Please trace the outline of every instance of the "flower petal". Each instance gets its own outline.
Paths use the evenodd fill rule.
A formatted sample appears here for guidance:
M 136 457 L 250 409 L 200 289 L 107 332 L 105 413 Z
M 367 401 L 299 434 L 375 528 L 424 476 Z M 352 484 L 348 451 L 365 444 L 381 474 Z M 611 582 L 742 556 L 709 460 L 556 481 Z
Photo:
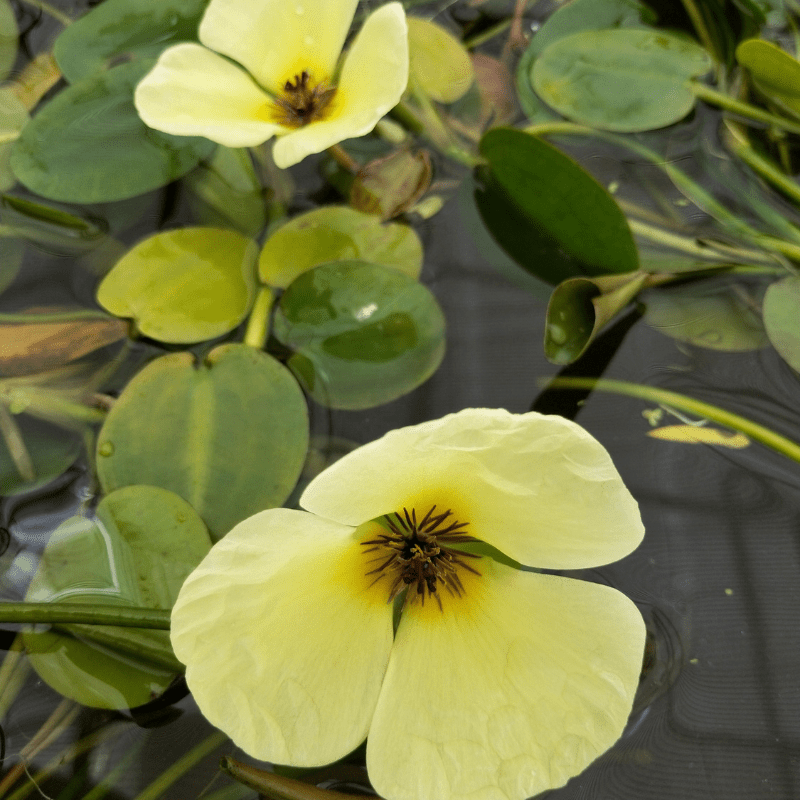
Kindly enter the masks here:
M 357 0 L 211 0 L 199 25 L 199 39 L 204 45 L 239 62 L 267 89 L 277 94 L 284 83 L 306 70 L 317 83 L 332 77 L 357 6 Z
M 175 135 L 202 136 L 229 147 L 256 146 L 285 128 L 271 121 L 272 105 L 269 98 L 245 72 L 210 50 L 193 43 L 183 43 L 166 49 L 153 68 L 137 85 L 134 95 L 134 103 L 141 119 L 150 127 Z
M 219 542 L 184 583 L 173 611 L 171 637 L 176 656 L 187 665 L 186 679 L 202 713 L 247 753 L 259 759 L 302 766 L 319 766 L 343 757 L 365 738 L 378 695 L 392 643 L 392 609 L 384 594 L 368 588 L 371 579 L 365 575 L 364 557 L 351 529 L 295 510 L 271 509 L 244 520 Z
M 408 54 L 407 25 L 402 5 L 396 1 L 380 7 L 367 18 L 345 57 L 338 85 L 326 119 L 311 123 L 295 130 L 276 141 L 273 156 L 278 167 L 292 166 L 310 154 L 319 152 L 345 139 L 361 136 L 371 131 L 379 120 L 399 102 L 408 81 Z
M 581 427 L 561 417 L 531 413 L 516 415 L 500 409 L 467 409 L 435 421 L 395 430 L 345 456 L 314 479 L 300 498 L 301 506 L 316 514 L 346 524 L 356 524 L 405 507 L 423 514 L 435 503 L 440 511 L 451 509 L 456 519 L 468 523 L 467 533 L 490 544 L 521 563 L 541 568 L 564 569 L 588 567 L 616 561 L 637 547 L 644 534 L 638 508 L 603 446 Z
M 441 612 L 434 602 L 405 608 L 367 743 L 367 767 L 372 784 L 380 795 L 395 800 L 501 800 L 519 800 L 562 785 L 592 762 L 620 737 L 630 713 L 642 664 L 646 626 L 632 601 L 612 588 L 565 578 L 518 571 L 493 562 L 481 563 L 484 581 L 469 583 L 464 601 Z

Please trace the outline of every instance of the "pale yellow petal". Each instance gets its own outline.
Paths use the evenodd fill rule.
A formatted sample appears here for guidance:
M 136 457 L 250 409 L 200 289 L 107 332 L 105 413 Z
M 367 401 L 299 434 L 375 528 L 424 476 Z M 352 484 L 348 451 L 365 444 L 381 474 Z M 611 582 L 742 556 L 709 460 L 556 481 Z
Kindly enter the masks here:
M 380 119 L 399 102 L 408 81 L 408 50 L 406 18 L 401 3 L 393 2 L 380 7 L 367 18 L 345 58 L 337 88 L 326 119 L 309 124 L 281 137 L 275 143 L 273 155 L 278 167 L 287 167 L 299 162 L 308 155 L 319 152 L 341 141 L 369 133 Z
M 534 413 L 513 414 L 500 409 L 467 409 L 438 420 L 393 431 L 345 456 L 313 480 L 301 497 L 301 505 L 310 511 L 345 524 L 355 524 L 387 513 L 413 507 L 423 516 L 434 503 L 440 511 L 452 510 L 455 518 L 468 524 L 467 533 L 486 542 L 523 564 L 541 568 L 564 569 L 588 567 L 616 561 L 636 548 L 645 534 L 636 502 L 625 487 L 605 448 L 579 425 L 560 417 Z
M 164 50 L 153 68 L 137 85 L 134 96 L 134 104 L 141 119 L 150 127 L 175 135 L 202 136 L 229 147 L 256 146 L 285 128 L 271 121 L 272 105 L 269 98 L 245 72 L 210 50 L 194 43 L 183 43 Z
M 366 737 L 392 643 L 392 607 L 369 584 L 372 579 L 365 575 L 364 557 L 351 529 L 295 510 L 271 509 L 243 521 L 218 543 L 183 585 L 172 615 L 171 641 L 177 657 L 187 665 L 187 682 L 203 715 L 248 754 L 258 759 L 301 766 L 319 766 L 343 757 Z
M 211 0 L 199 25 L 199 38 L 204 45 L 239 62 L 266 88 L 276 94 L 288 79 L 308 71 L 314 84 L 332 77 L 355 12 L 358 0 Z
M 443 614 L 434 603 L 410 606 L 404 611 L 368 740 L 366 765 L 377 794 L 392 800 L 520 800 L 565 784 L 617 741 L 628 719 L 642 664 L 645 636 L 645 624 L 633 603 L 615 589 L 560 577 L 517 571 L 495 563 L 489 566 L 481 562 L 483 586 L 470 581 L 464 603 L 446 604 Z

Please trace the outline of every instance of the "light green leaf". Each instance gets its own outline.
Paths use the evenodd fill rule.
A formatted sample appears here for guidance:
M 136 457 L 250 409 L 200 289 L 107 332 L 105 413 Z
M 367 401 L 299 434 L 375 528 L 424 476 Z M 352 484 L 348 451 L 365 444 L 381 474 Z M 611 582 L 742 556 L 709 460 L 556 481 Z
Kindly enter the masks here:
M 659 31 L 640 29 L 584 31 L 559 39 L 544 50 L 533 66 L 532 83 L 538 95 L 567 118 L 591 126 L 607 130 L 631 132 L 649 130 L 666 126 L 683 118 L 694 107 L 695 97 L 689 86 L 689 79 L 709 71 L 712 62 L 708 54 L 692 41 Z
M 784 360 L 795 370 L 800 372 L 800 278 L 791 276 L 770 285 L 765 294 L 763 305 L 763 322 L 769 340 Z
M 274 335 L 294 352 L 287 363 L 314 399 L 328 407 L 353 410 L 367 408 L 389 402 L 411 391 L 433 374 L 444 355 L 444 317 L 433 295 L 415 280 L 395 270 L 360 261 L 342 261 L 319 266 L 302 274 L 282 295 L 275 319 Z
M 9 87 L 2 87 L 0 91 L 0 191 L 6 191 L 16 183 L 16 178 L 11 170 L 10 164 L 11 148 L 30 118 L 27 110 L 23 104 Z M 2 23 L 0 19 L 0 30 Z
M 444 103 L 452 103 L 464 95 L 474 81 L 473 69 L 469 54 L 460 41 L 450 32 L 436 23 L 416 17 L 408 17 L 409 60 L 410 84 L 416 84 L 424 93 L 434 100 Z
M 218 228 L 198 228 L 190 227 L 160 232 L 149 237 L 132 248 L 113 268 L 100 285 L 97 292 L 97 302 L 115 316 L 133 319 L 141 332 L 162 342 L 183 344 L 208 340 L 229 332 L 243 320 L 250 308 L 255 294 L 255 264 L 257 245 L 253 240 L 237 232 Z
M 12 149 L 11 168 L 19 180 L 32 191 L 51 199 L 74 203 L 110 202 L 136 196 L 165 185 L 186 173 L 203 157 L 210 153 L 215 144 L 199 137 L 176 137 L 150 129 L 140 119 L 133 104 L 133 90 L 142 76 L 152 65 L 152 61 L 135 61 L 90 76 L 64 89 L 27 124 Z
M 18 31 L 15 13 L 8 0 L 0 0 L 0 80 L 4 80 L 9 74 L 16 60 L 17 50 Z
M 758 39 L 749 39 L 739 44 L 736 50 L 737 61 L 748 70 L 757 89 L 767 97 L 775 100 L 782 106 L 788 108 L 794 115 L 800 115 L 800 63 L 774 43 Z
M 269 285 L 278 288 L 285 288 L 306 270 L 327 262 L 357 259 L 393 268 L 413 278 L 419 277 L 423 256 L 421 241 L 411 227 L 398 223 L 382 224 L 379 218 L 345 206 L 326 206 L 295 217 L 282 226 L 267 239 L 259 259 L 259 273 L 262 280 Z
M 98 436 L 97 466 L 100 483 L 106 492 L 128 485 L 144 483 L 173 491 L 189 502 L 201 516 L 216 540 L 241 520 L 261 510 L 282 505 L 295 484 L 302 469 L 308 444 L 308 419 L 304 396 L 289 371 L 271 356 L 243 344 L 219 345 L 199 364 L 189 352 L 166 355 L 148 364 L 125 388 L 109 414 Z

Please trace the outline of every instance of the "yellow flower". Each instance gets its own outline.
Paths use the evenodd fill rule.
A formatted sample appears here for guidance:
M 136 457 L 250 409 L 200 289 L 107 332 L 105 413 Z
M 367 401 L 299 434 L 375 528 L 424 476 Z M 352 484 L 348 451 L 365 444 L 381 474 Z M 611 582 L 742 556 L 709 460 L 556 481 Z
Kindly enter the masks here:
M 620 559 L 636 547 L 644 535 L 638 509 L 604 448 L 578 425 L 559 417 L 470 408 L 433 422 L 396 430 L 342 458 L 310 483 L 300 501 L 306 511 L 272 509 L 248 518 L 221 540 L 184 584 L 172 615 L 172 641 L 200 710 L 246 752 L 258 759 L 301 766 L 320 766 L 343 757 L 367 737 L 367 768 L 376 792 L 389 800 L 518 800 L 564 784 L 613 744 L 627 723 L 642 664 L 645 628 L 636 606 L 621 593 L 606 586 L 515 568 L 510 560 L 553 570 L 589 567 Z M 393 607 L 402 603 L 399 625 L 393 636 Z
M 366 20 L 337 71 L 340 54 L 356 9 L 357 0 L 211 0 L 199 25 L 200 44 L 184 43 L 167 48 L 136 88 L 134 102 L 141 119 L 151 127 L 174 135 L 200 135 L 229 147 L 255 146 L 276 135 L 274 158 L 279 167 L 286 167 L 347 138 L 365 135 L 399 101 L 408 80 L 407 24 L 401 3 L 391 2 L 374 11 Z M 243 69 L 228 61 L 233 58 Z

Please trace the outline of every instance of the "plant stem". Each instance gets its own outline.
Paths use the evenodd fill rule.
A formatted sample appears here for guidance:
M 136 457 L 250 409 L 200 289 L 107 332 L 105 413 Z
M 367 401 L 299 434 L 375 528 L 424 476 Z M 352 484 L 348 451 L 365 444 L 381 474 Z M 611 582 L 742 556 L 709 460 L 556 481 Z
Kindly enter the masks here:
M 551 389 L 586 389 L 604 391 L 638 398 L 659 404 L 669 406 L 703 417 L 740 432 L 800 464 L 800 444 L 778 433 L 747 418 L 705 402 L 671 391 L 635 383 L 610 379 L 558 377 L 548 381 L 541 381 Z
M 60 624 L 73 623 L 167 630 L 170 626 L 170 611 L 165 609 L 156 609 L 140 607 L 114 606 L 102 604 L 22 602 L 0 602 L 0 623 L 12 623 L 35 624 L 41 623 Z
M 262 284 L 258 290 L 254 304 L 249 317 L 244 337 L 244 343 L 259 350 L 263 349 L 266 343 L 269 331 L 270 314 L 275 298 L 275 291 L 270 287 Z
M 348 172 L 354 175 L 360 171 L 361 165 L 342 148 L 341 144 L 336 144 L 327 148 L 328 154 L 344 169 Z
M 683 5 L 700 40 L 706 50 L 714 56 L 715 60 L 719 61 L 719 55 L 716 51 L 713 41 L 700 11 L 693 0 L 682 0 Z
M 22 313 L 0 312 L 0 324 L 38 323 L 61 323 L 74 321 L 98 319 L 103 320 L 112 320 L 116 318 L 102 311 L 92 309 L 77 309 L 63 312 L 35 313 Z
M 24 0 L 29 4 L 48 14 L 66 27 L 70 25 L 73 21 L 70 17 L 60 10 L 44 0 Z

